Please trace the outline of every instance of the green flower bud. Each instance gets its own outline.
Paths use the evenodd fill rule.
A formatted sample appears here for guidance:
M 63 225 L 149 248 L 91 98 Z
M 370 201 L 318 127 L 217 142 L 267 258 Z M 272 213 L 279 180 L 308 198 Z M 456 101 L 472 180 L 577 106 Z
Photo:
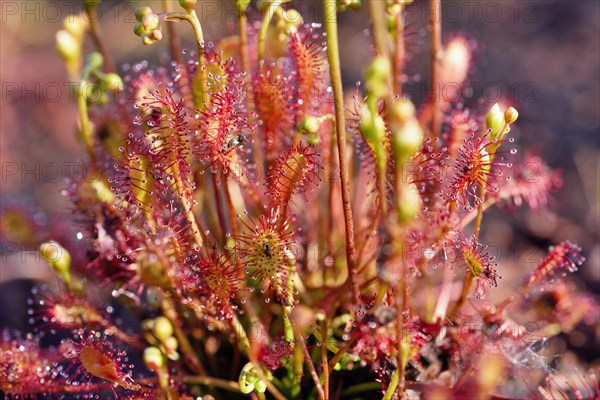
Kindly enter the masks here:
M 169 355 L 176 352 L 178 348 L 178 340 L 174 336 L 170 336 L 163 341 L 163 344 L 167 353 Z M 171 358 L 171 356 L 168 357 Z
M 504 119 L 504 115 L 501 111 L 499 105 L 496 103 L 490 110 L 486 116 L 486 127 L 490 132 L 490 138 L 494 140 L 502 138 L 502 131 L 505 123 Z
M 259 380 L 254 384 L 254 388 L 256 392 L 263 393 L 265 392 L 267 387 L 266 383 L 261 380 Z
M 179 0 L 179 3 L 183 9 L 184 8 L 187 12 L 190 12 L 194 10 L 196 6 L 197 0 Z
M 60 272 L 67 272 L 70 270 L 71 258 L 69 252 L 65 249 L 57 242 L 52 240 L 48 242 L 44 243 L 40 246 L 40 253 L 45 260 L 56 270 Z
M 141 22 L 143 18 L 147 15 L 152 14 L 152 10 L 150 7 L 144 6 L 136 9 L 134 14 L 137 21 Z
M 360 10 L 362 4 L 361 0 L 350 0 L 348 6 L 351 10 L 356 11 Z
M 70 15 L 64 19 L 63 24 L 63 28 L 70 33 L 77 39 L 80 44 L 83 42 L 84 36 L 88 25 L 85 19 L 80 15 Z
M 151 31 L 155 29 L 159 26 L 160 20 L 159 16 L 157 14 L 151 13 L 144 16 L 141 21 L 143 28 L 148 31 Z
M 96 70 L 101 68 L 104 62 L 103 56 L 98 52 L 92 52 L 87 56 L 86 61 L 86 65 L 92 70 Z
M 71 280 L 70 272 L 71 260 L 71 254 L 57 242 L 52 240 L 41 245 L 39 249 L 41 255 L 56 272 L 60 275 L 67 286 L 70 286 Z
M 286 32 L 286 38 L 289 31 L 295 32 L 299 26 L 303 23 L 303 19 L 301 13 L 295 9 L 292 8 L 282 11 L 283 20 L 284 24 L 283 23 L 282 27 Z
M 402 224 L 409 222 L 418 214 L 422 206 L 421 196 L 417 188 L 414 184 L 410 184 L 407 186 L 402 188 L 398 194 L 397 210 L 398 212 L 398 222 Z
M 59 55 L 67 62 L 78 59 L 81 51 L 81 47 L 79 42 L 75 36 L 66 30 L 59 30 L 56 34 L 56 44 Z
M 299 125 L 298 128 L 299 131 L 304 134 L 313 134 L 318 132 L 321 122 L 318 117 L 307 115 L 309 116 L 305 116 Z
M 367 67 L 365 71 L 365 77 L 367 92 L 371 95 L 378 98 L 383 96 L 388 92 L 388 87 L 386 83 L 388 75 L 390 74 L 391 68 L 390 64 L 387 58 L 378 55 Z
M 321 139 L 318 133 L 312 133 L 307 136 L 307 143 L 310 145 L 317 145 L 321 143 Z
M 158 316 L 154 321 L 152 331 L 155 337 L 161 341 L 161 342 L 165 340 L 173 335 L 173 327 L 170 321 L 167 317 L 163 316 Z
M 348 9 L 355 11 L 359 10 L 361 7 L 361 0 L 338 0 L 337 3 L 337 8 L 338 12 L 343 12 L 347 10 Z
M 511 125 L 513 123 L 517 120 L 519 115 L 517 110 L 513 107 L 509 107 L 505 112 L 504 116 L 505 122 L 507 125 Z
M 147 368 L 154 371 L 164 368 L 166 361 L 164 356 L 160 349 L 154 346 L 150 346 L 145 349 L 143 355 L 143 360 Z
M 403 98 L 404 99 L 395 100 L 392 107 L 391 112 L 391 118 L 395 123 L 407 121 L 415 117 L 416 112 L 414 104 L 410 100 Z
M 144 32 L 146 32 L 141 22 L 137 22 L 134 26 L 133 33 L 141 37 Z
M 107 89 L 108 90 L 112 92 L 119 92 L 123 90 L 124 88 L 123 82 L 121 78 L 118 74 L 114 73 L 109 73 L 104 76 L 102 80 L 104 85 Z
M 422 146 L 424 134 L 421 127 L 416 119 L 412 118 L 402 124 L 392 132 L 392 147 L 394 156 L 397 163 L 403 163 L 410 159 L 413 155 Z

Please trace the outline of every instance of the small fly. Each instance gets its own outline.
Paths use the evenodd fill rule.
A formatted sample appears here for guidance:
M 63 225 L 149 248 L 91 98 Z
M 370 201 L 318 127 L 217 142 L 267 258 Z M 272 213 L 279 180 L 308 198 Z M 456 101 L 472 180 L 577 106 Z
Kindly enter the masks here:
M 272 256 L 270 248 L 268 244 L 267 243 L 263 243 L 263 252 L 265 256 L 271 258 Z

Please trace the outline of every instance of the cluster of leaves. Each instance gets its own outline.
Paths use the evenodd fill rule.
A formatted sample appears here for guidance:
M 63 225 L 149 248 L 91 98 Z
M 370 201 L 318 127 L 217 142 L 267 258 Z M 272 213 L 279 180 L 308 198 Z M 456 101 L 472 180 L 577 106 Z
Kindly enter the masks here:
M 58 348 L 42 349 L 32 334 L 23 340 L 5 331 L 1 341 L 0 389 L 12 397 L 34 397 L 38 394 L 111 393 L 120 398 L 185 399 L 200 395 L 228 398 L 248 394 L 256 398 L 338 398 L 364 392 L 373 398 L 401 398 L 409 395 L 480 398 L 492 395 L 534 367 L 537 344 L 597 315 L 597 304 L 582 293 L 578 310 L 570 307 L 559 277 L 578 268 L 584 261 L 579 247 L 567 241 L 555 245 L 503 303 L 485 302 L 485 292 L 499 285 L 503 267 L 479 237 L 483 212 L 492 206 L 545 208 L 562 180 L 535 155 L 518 160 L 509 131 L 517 116 L 516 109 L 493 107 L 485 117 L 462 108 L 459 103 L 429 98 L 417 110 L 410 100 L 401 96 L 405 63 L 402 18 L 407 1 L 388 1 L 387 8 L 370 7 L 374 37 L 378 36 L 380 17 L 387 16 L 397 65 L 391 66 L 389 53 L 376 42 L 374 60 L 365 70 L 365 90 L 342 110 L 335 106 L 335 70 L 339 62 L 326 46 L 338 46 L 317 24 L 305 24 L 298 12 L 282 1 L 258 2 L 265 19 L 251 23 L 246 17 L 249 1 L 237 1 L 241 34 L 226 37 L 214 46 L 204 46 L 193 1 L 179 1 L 184 11 L 156 14 L 148 7 L 138 10 L 136 31 L 147 45 L 162 39 L 161 24 L 176 20 L 190 22 L 200 44 L 184 61 L 173 40 L 173 65 L 149 69 L 146 62 L 125 68 L 123 81 L 101 71 L 105 58 L 95 54 L 82 65 L 75 37 L 81 37 L 83 18 L 74 16 L 58 37 L 61 54 L 81 84 L 95 76 L 95 90 L 128 94 L 96 105 L 79 89 L 81 130 L 93 168 L 67 188 L 87 250 L 83 260 L 74 260 L 57 241 L 43 244 L 41 253 L 62 279 L 63 288 L 54 294 L 44 290 L 35 293 L 35 322 L 43 332 L 71 334 Z M 438 83 L 466 80 L 470 66 L 468 41 L 458 36 L 446 44 Z M 533 332 L 510 318 L 510 310 L 529 296 L 542 296 L 557 294 Z M 91 297 L 93 292 L 110 293 L 139 317 L 139 328 L 124 329 Z M 525 174 L 512 174 L 513 165 L 536 165 Z M 359 1 L 341 1 L 338 10 L 360 8 Z M 128 363 L 127 358 L 143 360 L 147 371 Z M 342 121 L 353 136 L 346 144 Z M 600 394 L 597 386 L 587 385 L 588 394 Z M 572 387 L 574 395 L 585 396 L 579 387 Z M 549 291 L 541 295 L 538 288 L 550 285 Z M 537 395 L 553 394 L 550 387 Z M 345 156 L 350 143 L 355 152 Z

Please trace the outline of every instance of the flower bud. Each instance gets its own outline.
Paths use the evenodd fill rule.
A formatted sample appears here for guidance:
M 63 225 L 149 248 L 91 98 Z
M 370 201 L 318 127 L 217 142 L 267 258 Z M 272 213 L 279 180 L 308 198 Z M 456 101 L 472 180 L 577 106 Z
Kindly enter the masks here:
M 151 31 L 157 28 L 160 22 L 160 19 L 158 15 L 153 13 L 151 13 L 144 16 L 141 21 L 143 28 L 148 31 Z
M 415 184 L 410 184 L 404 187 L 399 191 L 397 204 L 398 218 L 398 222 L 402 224 L 409 222 L 418 214 L 421 209 L 422 203 L 420 194 Z
M 451 89 L 460 86 L 467 78 L 471 62 L 471 56 L 468 43 L 466 39 L 460 36 L 452 39 L 447 45 L 443 54 L 440 80 L 443 85 L 448 87 L 448 89 L 452 91 L 444 95 L 448 98 L 453 98 L 457 96 L 456 89 Z
M 392 107 L 391 112 L 391 119 L 396 122 L 403 122 L 408 120 L 414 118 L 416 110 L 414 105 L 409 99 L 403 98 L 404 99 L 395 100 Z
M 337 3 L 337 8 L 338 12 L 343 12 L 347 10 L 348 9 L 355 11 L 359 10 L 361 6 L 361 0 L 338 0 Z
M 290 9 L 284 10 L 282 14 L 283 14 L 283 20 L 284 24 L 283 27 L 286 31 L 290 31 L 295 32 L 299 26 L 304 22 L 302 16 L 298 10 L 291 8 Z
M 163 344 L 167 353 L 169 355 L 176 352 L 178 348 L 178 340 L 174 336 L 170 336 L 163 341 Z
M 163 35 L 162 36 L 162 31 L 158 29 L 154 29 L 150 34 L 150 37 L 155 41 L 159 41 L 162 39 Z
M 188 12 L 190 12 L 194 10 L 196 6 L 197 0 L 179 0 L 179 2 L 180 6 L 186 10 Z
M 164 341 L 173 335 L 173 327 L 170 321 L 167 317 L 163 316 L 158 316 L 154 321 L 152 331 L 155 337 L 161 341 Z
M 365 80 L 368 94 L 378 98 L 383 96 L 387 93 L 388 87 L 386 83 L 387 77 L 390 73 L 391 67 L 387 58 L 380 56 L 376 56 L 373 60 L 367 67 L 365 71 Z
M 503 128 L 505 123 L 504 119 L 504 115 L 501 111 L 499 105 L 496 103 L 490 110 L 486 116 L 486 127 L 490 132 L 490 138 L 494 140 L 501 139 L 501 132 L 500 132 Z
M 121 78 L 118 74 L 114 73 L 108 73 L 102 78 L 103 84 L 107 89 L 108 91 L 115 92 L 119 92 L 123 90 L 124 88 L 123 82 Z
M 78 59 L 80 55 L 80 51 L 81 49 L 80 44 L 75 36 L 66 30 L 59 30 L 56 34 L 56 44 L 59 55 L 67 62 Z
M 145 16 L 150 14 L 152 13 L 152 9 L 151 8 L 146 6 L 143 6 L 136 9 L 134 14 L 137 21 L 142 22 L 142 20 Z
M 157 29 L 150 32 L 145 32 L 141 35 L 143 44 L 146 45 L 150 45 L 162 39 L 162 32 Z
M 61 246 L 58 242 L 52 240 L 48 242 L 44 243 L 40 246 L 40 253 L 45 260 L 57 271 L 62 272 L 69 271 L 71 263 L 71 257 L 68 251 Z
M 67 287 L 70 286 L 71 280 L 70 272 L 71 260 L 71 256 L 69 252 L 61 246 L 58 242 L 52 240 L 42 244 L 39 249 L 41 255 L 57 273 L 61 276 Z
M 86 61 L 86 65 L 92 70 L 96 70 L 101 68 L 104 62 L 103 56 L 98 52 L 92 52 L 87 56 Z
M 147 368 L 154 371 L 161 369 L 165 366 L 165 358 L 160 349 L 154 346 L 150 346 L 145 349 L 143 355 L 143 360 Z
M 299 131 L 304 134 L 312 134 L 317 133 L 321 123 L 318 117 L 307 115 L 309 116 L 305 116 L 299 125 L 298 128 Z
M 394 156 L 397 163 L 401 163 L 410 159 L 413 155 L 422 146 L 424 134 L 421 127 L 416 119 L 412 118 L 402 124 L 392 132 L 392 147 Z
M 145 30 L 141 22 L 137 22 L 134 26 L 133 33 L 141 37 Z
M 504 116 L 505 122 L 507 125 L 511 125 L 513 123 L 517 120 L 519 115 L 517 110 L 513 107 L 509 107 L 505 112 Z
M 63 24 L 63 28 L 71 34 L 77 39 L 79 43 L 83 43 L 84 35 L 88 25 L 85 19 L 80 15 L 70 15 L 64 19 Z

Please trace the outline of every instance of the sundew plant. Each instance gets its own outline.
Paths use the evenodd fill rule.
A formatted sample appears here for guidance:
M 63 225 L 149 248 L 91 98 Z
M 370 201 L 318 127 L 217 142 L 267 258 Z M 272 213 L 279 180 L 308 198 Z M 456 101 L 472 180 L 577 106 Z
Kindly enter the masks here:
M 98 1 L 84 0 L 81 13 L 69 15 L 56 35 L 56 47 L 66 66 L 78 115 L 76 124 L 86 171 L 63 185 L 84 257 L 76 257 L 58 237 L 39 246 L 39 253 L 55 273 L 55 281 L 37 286 L 29 299 L 31 332 L 1 331 L 0 390 L 9 399 L 64 398 L 175 399 L 406 399 L 599 398 L 598 371 L 581 369 L 567 380 L 556 377 L 547 345 L 579 324 L 598 325 L 599 307 L 593 295 L 571 289 L 569 274 L 586 267 L 581 247 L 568 240 L 552 244 L 538 263 L 505 264 L 481 235 L 489 210 L 504 210 L 509 218 L 518 207 L 536 212 L 555 205 L 554 195 L 564 180 L 534 152 L 517 148 L 513 132 L 519 129 L 519 111 L 505 101 L 467 108 L 458 92 L 449 97 L 442 89 L 465 83 L 472 67 L 472 40 L 458 33 L 442 41 L 441 0 L 430 0 L 430 21 L 418 28 L 405 23 L 412 0 L 318 0 L 316 15 L 303 15 L 295 2 L 284 0 L 236 0 L 236 23 L 215 42 L 205 42 L 201 12 L 196 0 L 139 2 L 131 35 L 158 52 L 168 54 L 168 61 L 115 65 L 97 19 Z M 351 50 L 370 54 L 360 83 L 349 89 L 342 86 L 338 14 L 366 10 L 369 47 Z M 412 32 L 424 29 L 431 49 L 428 96 L 418 100 L 406 95 Z M 181 35 L 194 40 L 194 48 L 181 48 Z M 506 285 L 502 278 L 507 272 L 520 278 Z

